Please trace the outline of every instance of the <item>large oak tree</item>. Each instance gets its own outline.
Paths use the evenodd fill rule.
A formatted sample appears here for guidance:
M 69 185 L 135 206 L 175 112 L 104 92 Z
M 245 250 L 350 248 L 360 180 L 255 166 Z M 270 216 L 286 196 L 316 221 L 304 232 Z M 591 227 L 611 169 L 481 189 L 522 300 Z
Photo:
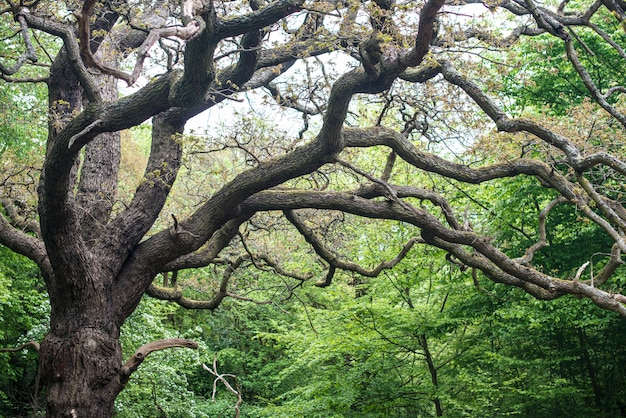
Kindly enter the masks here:
M 626 211 L 619 200 L 626 166 L 622 157 L 626 117 L 620 96 L 626 90 L 618 73 L 608 82 L 579 55 L 593 56 L 581 33 L 602 43 L 614 61 L 625 60 L 623 28 L 626 6 L 621 0 L 565 1 L 550 8 L 533 0 L 467 1 L 494 13 L 491 25 L 481 25 L 466 14 L 461 3 L 430 0 L 423 2 L 370 1 L 322 2 L 298 0 L 244 1 L 183 0 L 180 4 L 166 1 L 5 1 L 2 11 L 7 37 L 0 68 L 3 83 L 45 82 L 48 89 L 48 134 L 38 187 L 35 225 L 24 208 L 27 200 L 12 189 L 3 190 L 0 243 L 36 262 L 43 274 L 51 302 L 50 330 L 40 346 L 40 368 L 48 416 L 109 417 L 113 412 L 114 399 L 149 352 L 167 347 L 193 347 L 193 341 L 167 340 L 149 343 L 124 362 L 119 341 L 120 327 L 146 294 L 193 308 L 215 309 L 224 298 L 235 295 L 229 290 L 229 279 L 243 263 L 306 281 L 313 277 L 288 272 L 270 255 L 246 251 L 235 257 L 226 249 L 236 241 L 240 228 L 254 218 L 256 227 L 266 219 L 259 213 L 279 213 L 308 244 L 327 269 L 315 284 L 327 287 L 339 270 L 372 276 L 397 264 L 415 245 L 434 245 L 448 252 L 450 261 L 496 282 L 518 287 L 546 301 L 568 294 L 590 299 L 600 307 L 626 317 L 626 298 L 610 285 L 626 247 Z M 186 142 L 183 135 L 187 120 L 213 107 L 238 100 L 239 94 L 262 91 L 278 106 L 303 114 L 304 127 L 263 158 L 258 158 L 203 199 L 188 216 L 161 214 L 183 164 Z M 562 44 L 567 64 L 578 77 L 590 110 L 606 128 L 578 129 L 576 118 L 519 117 L 507 112 L 497 74 L 507 77 L 506 71 L 486 73 L 481 61 L 491 62 L 531 36 Z M 432 188 L 422 173 L 447 179 L 457 188 L 520 176 L 535 178 L 555 198 L 537 211 L 536 240 L 524 254 L 508 254 L 497 240 L 480 232 L 480 215 L 497 216 L 488 210 L 476 214 L 455 207 L 443 188 Z M 346 213 L 365 218 L 402 222 L 415 228 L 415 234 L 394 258 L 369 269 L 343 257 L 311 225 L 302 209 Z M 532 262 L 548 242 L 545 217 L 558 205 L 575 205 L 581 219 L 604 231 L 611 253 L 594 259 L 592 274 L 587 260 L 580 260 L 580 268 L 564 279 Z M 151 120 L 151 146 L 143 180 L 125 205 L 117 205 L 122 131 Z M 510 142 L 518 154 L 472 161 L 428 151 L 418 140 L 437 142 L 437 131 L 453 126 L 475 145 L 488 140 Z M 227 267 L 212 300 L 187 299 L 175 284 L 154 285 L 156 275 L 224 263 Z M 323 85 L 295 79 L 291 69 L 318 57 L 320 63 L 338 60 L 347 65 L 338 77 L 323 72 Z M 360 179 L 359 187 L 347 188 L 348 182 L 292 182 L 333 166 Z M 389 157 L 375 170 L 361 168 L 349 158 L 356 149 L 386 149 Z M 372 108 L 379 104 L 380 114 L 369 127 L 361 123 L 348 123 L 356 98 Z M 524 57 L 512 53 L 514 67 L 524 67 Z M 547 62 L 545 76 L 558 77 Z M 468 123 L 483 118 L 490 126 Z M 59 52 L 50 52 L 56 38 Z M 400 165 L 405 175 L 393 176 Z

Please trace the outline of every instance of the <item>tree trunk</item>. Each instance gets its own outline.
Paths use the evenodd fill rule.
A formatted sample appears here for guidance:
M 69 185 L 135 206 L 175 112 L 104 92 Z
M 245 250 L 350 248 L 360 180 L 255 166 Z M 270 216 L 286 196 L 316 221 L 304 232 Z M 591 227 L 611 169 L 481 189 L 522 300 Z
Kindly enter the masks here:
M 582 327 L 577 327 L 576 329 L 580 345 L 581 354 L 582 360 L 587 370 L 590 380 L 594 395 L 595 403 L 597 408 L 601 408 L 603 395 L 597 377 L 596 371 L 590 356 L 589 351 L 587 345 L 586 335 Z
M 56 303 L 52 304 L 50 330 L 42 342 L 39 357 L 41 382 L 46 391 L 46 411 L 48 417 L 109 417 L 113 415 L 114 400 L 125 384 L 121 383 L 122 353 L 119 337 L 120 322 L 114 319 L 113 305 L 111 287 L 113 281 L 107 276 L 91 270 L 82 284 L 71 271 L 66 271 L 61 280 L 58 275 L 55 282 L 65 284 L 54 289 Z
M 122 351 L 116 331 L 99 328 L 84 323 L 71 331 L 66 329 L 55 329 L 46 336 L 42 343 L 40 352 L 41 376 L 47 391 L 46 411 L 48 417 L 83 417 L 87 418 L 112 417 L 115 399 L 122 387 L 119 373 L 122 362 Z
M 419 343 L 423 350 L 423 354 L 427 363 L 430 375 L 431 375 L 431 381 L 435 390 L 439 389 L 438 388 L 438 378 L 437 369 L 435 365 L 434 360 L 431 353 L 429 349 L 428 340 L 425 334 L 421 334 L 418 338 Z M 432 400 L 434 404 L 437 417 L 443 416 L 443 409 L 441 401 L 438 396 L 435 395 Z
M 111 270 L 110 260 L 103 261 L 103 255 L 90 250 L 100 236 L 109 219 L 114 197 L 120 154 L 119 133 L 115 132 L 98 137 L 87 146 L 80 176 L 77 175 L 78 157 L 63 193 L 51 190 L 63 185 L 63 173 L 44 168 L 39 192 L 42 233 L 54 272 L 44 275 L 52 307 L 50 329 L 41 344 L 39 355 L 41 385 L 46 390 L 46 411 L 48 417 L 81 417 L 90 418 L 113 416 L 115 399 L 124 386 L 121 381 L 122 353 L 119 337 L 120 322 L 114 314 L 113 289 L 115 272 Z M 71 117 L 85 107 L 80 86 L 62 51 L 54 62 L 48 84 L 50 101 L 50 119 L 47 158 L 54 162 L 51 155 L 59 133 Z M 116 97 L 115 79 L 103 77 L 99 79 L 103 97 L 110 100 Z

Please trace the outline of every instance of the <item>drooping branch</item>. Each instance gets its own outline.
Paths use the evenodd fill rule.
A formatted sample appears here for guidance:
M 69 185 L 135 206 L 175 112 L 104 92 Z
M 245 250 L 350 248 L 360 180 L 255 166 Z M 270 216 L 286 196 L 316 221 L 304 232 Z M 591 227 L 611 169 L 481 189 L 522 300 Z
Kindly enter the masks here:
M 604 291 L 581 281 L 572 281 L 555 278 L 512 260 L 498 249 L 486 238 L 469 231 L 451 230 L 442 225 L 439 220 L 427 212 L 418 208 L 408 211 L 404 206 L 389 202 L 378 202 L 339 192 L 306 192 L 266 191 L 249 198 L 244 205 L 251 210 L 292 210 L 300 208 L 312 208 L 338 210 L 369 218 L 386 219 L 393 219 L 409 223 L 420 228 L 425 242 L 448 251 L 468 266 L 479 268 L 493 280 L 522 288 L 537 297 L 543 299 L 550 299 L 565 294 L 572 294 L 587 297 L 599 306 L 616 312 L 626 317 L 626 307 L 621 304 L 626 298 L 622 295 Z M 465 247 L 471 247 L 474 252 L 468 252 Z
M 586 156 L 580 163 L 579 168 L 581 172 L 585 172 L 598 165 L 602 164 L 607 166 L 613 169 L 622 175 L 626 175 L 626 163 L 616 157 L 615 156 L 605 152 L 599 152 Z
M 286 218 L 295 226 L 298 231 L 313 248 L 318 255 L 329 264 L 329 273 L 324 280 L 317 282 L 315 286 L 322 287 L 328 287 L 336 269 L 355 272 L 366 277 L 376 277 L 384 270 L 391 269 L 404 259 L 410 250 L 419 239 L 415 238 L 410 239 L 403 247 L 399 253 L 391 261 L 382 262 L 372 269 L 369 270 L 355 263 L 341 259 L 339 255 L 325 245 L 315 232 L 308 228 L 302 219 L 293 211 L 289 210 L 283 212 Z
M 487 276 L 495 282 L 518 287 L 540 300 L 552 300 L 570 294 L 588 298 L 601 308 L 613 311 L 626 318 L 626 296 L 597 288 L 592 281 L 566 280 L 552 278 L 543 285 L 535 283 L 519 278 L 504 271 L 490 262 L 487 258 L 480 254 L 467 252 L 461 245 L 450 243 L 435 237 L 431 244 L 435 245 L 450 252 L 469 266 L 480 269 Z M 605 267 L 607 273 L 604 278 L 615 271 L 616 266 L 622 263 L 612 258 Z
M 449 202 L 441 195 L 433 191 L 428 190 L 411 186 L 389 186 L 393 188 L 396 198 L 400 199 L 409 198 L 414 198 L 427 201 L 440 208 L 444 218 L 450 227 L 456 230 L 469 230 L 469 226 L 462 223 L 457 218 Z M 370 187 L 362 187 L 355 192 L 356 195 L 370 199 L 377 197 L 386 197 L 386 191 L 380 187 L 375 185 Z

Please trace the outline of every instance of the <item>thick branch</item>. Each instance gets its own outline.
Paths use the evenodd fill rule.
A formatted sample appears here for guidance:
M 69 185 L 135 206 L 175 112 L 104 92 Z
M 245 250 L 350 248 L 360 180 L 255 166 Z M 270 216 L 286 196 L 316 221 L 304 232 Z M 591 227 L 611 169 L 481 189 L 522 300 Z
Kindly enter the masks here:
M 13 227 L 1 213 L 0 215 L 0 243 L 14 251 L 27 257 L 35 262 L 45 275 L 52 275 L 52 268 L 43 242 Z
M 121 213 L 108 225 L 103 238 L 94 251 L 109 260 L 105 264 L 115 272 L 119 271 L 126 256 L 148 231 L 159 215 L 178 173 L 182 158 L 182 145 L 178 138 L 183 129 L 183 122 L 169 119 L 166 114 L 153 118 L 152 141 L 150 155 L 142 183 L 137 188 L 130 204 L 126 210 Z
M 419 26 L 414 48 L 403 60 L 403 64 L 407 67 L 414 67 L 420 64 L 430 47 L 436 15 L 444 4 L 446 0 L 428 0 L 424 5 L 421 11 L 419 21 Z
M 246 15 L 218 21 L 216 28 L 216 38 L 223 39 L 262 29 L 293 13 L 300 11 L 304 0 L 278 0 L 259 10 L 254 11 Z

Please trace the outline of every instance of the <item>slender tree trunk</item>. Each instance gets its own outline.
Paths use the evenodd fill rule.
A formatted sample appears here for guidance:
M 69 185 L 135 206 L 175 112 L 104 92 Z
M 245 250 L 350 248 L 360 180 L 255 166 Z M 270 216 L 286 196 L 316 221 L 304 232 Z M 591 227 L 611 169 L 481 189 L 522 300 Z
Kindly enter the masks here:
M 438 380 L 437 369 L 435 365 L 434 360 L 431 353 L 429 349 L 427 337 L 424 333 L 419 336 L 419 342 L 424 352 L 425 359 L 427 363 L 430 375 L 431 375 L 431 381 L 435 389 L 438 389 Z M 443 416 L 443 408 L 440 400 L 437 396 L 433 396 L 433 401 L 435 408 L 437 417 Z
M 582 327 L 577 327 L 577 333 L 579 340 L 581 351 L 581 359 L 585 365 L 590 379 L 592 388 L 593 390 L 596 407 L 601 408 L 602 406 L 602 391 L 599 384 L 593 363 L 589 354 L 588 348 L 587 346 L 586 335 Z

